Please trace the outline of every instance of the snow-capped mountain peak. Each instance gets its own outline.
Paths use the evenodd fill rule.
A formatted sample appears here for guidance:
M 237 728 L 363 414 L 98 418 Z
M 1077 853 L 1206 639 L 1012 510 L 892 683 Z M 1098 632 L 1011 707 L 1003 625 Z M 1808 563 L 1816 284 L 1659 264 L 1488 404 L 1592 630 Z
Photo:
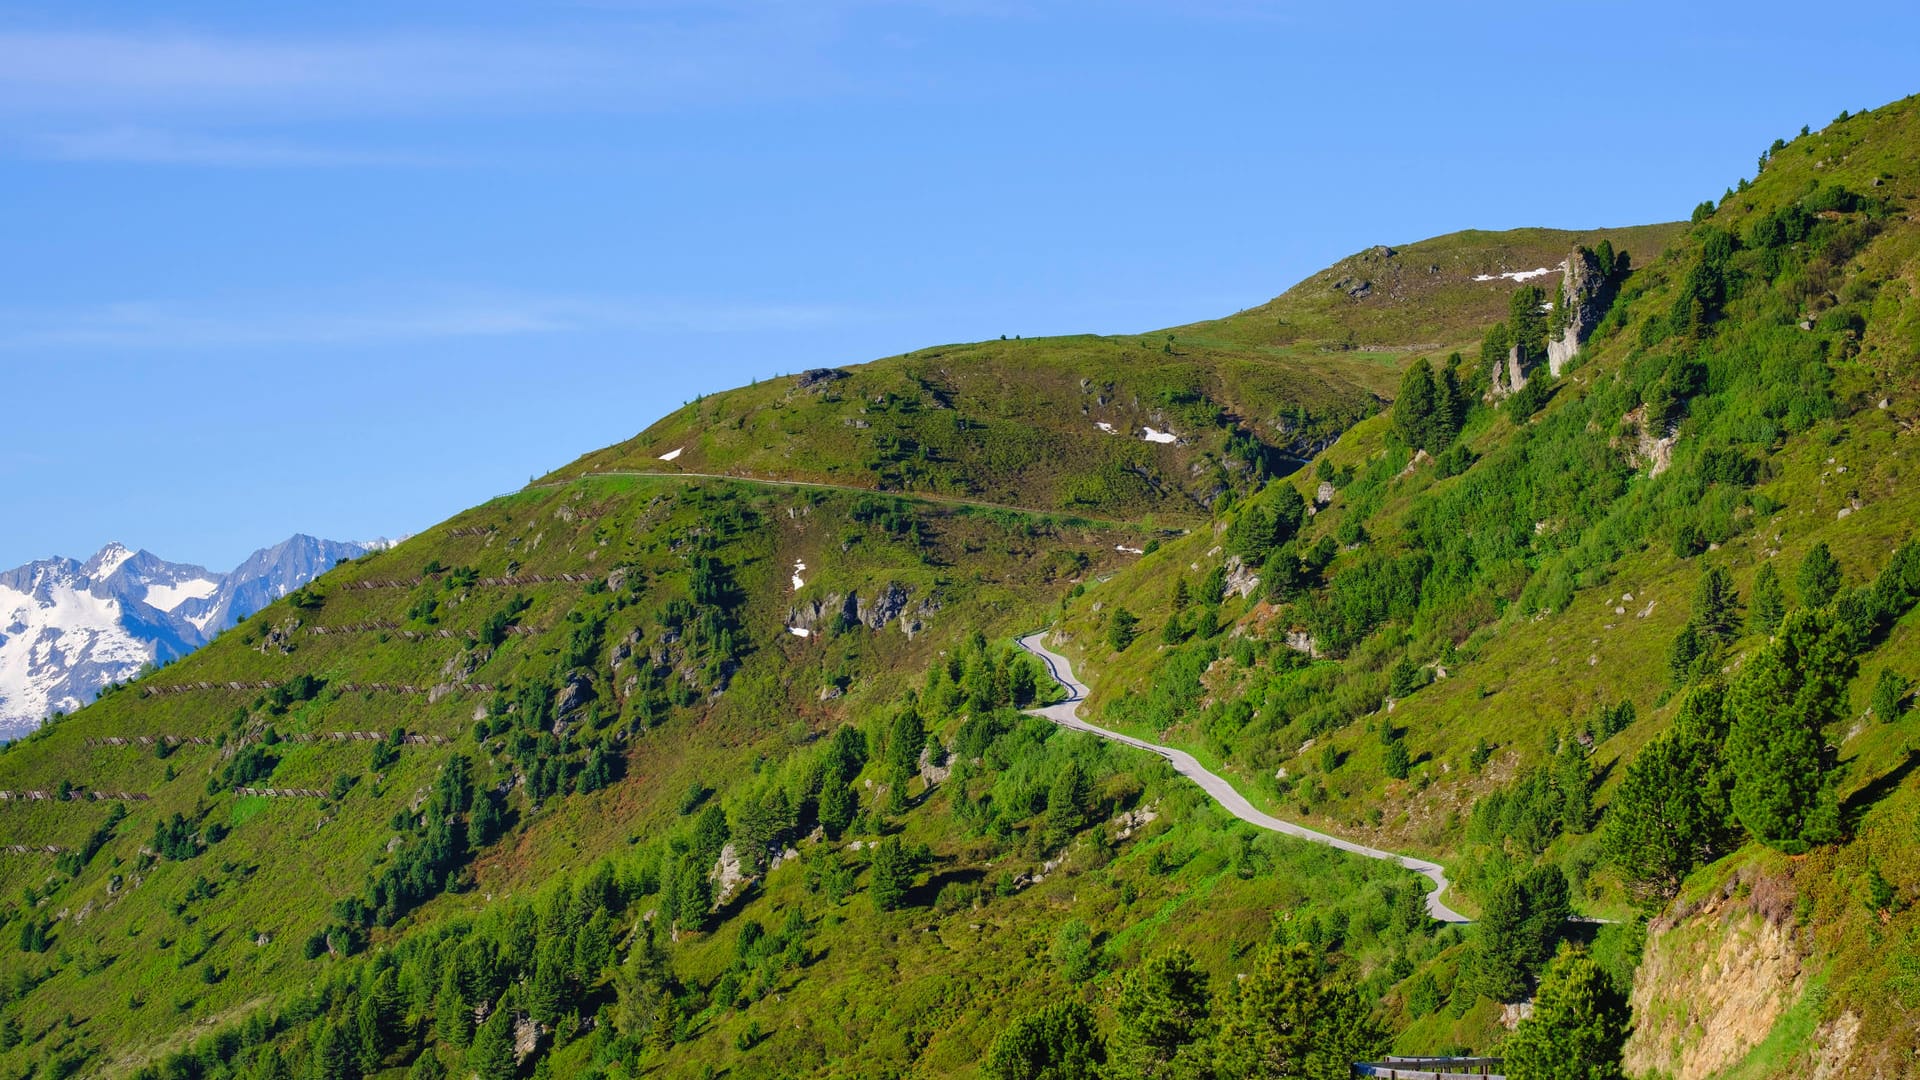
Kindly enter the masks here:
M 82 568 L 82 575 L 90 579 L 102 580 L 111 576 L 127 561 L 135 556 L 135 552 L 116 541 L 109 543 L 100 549 Z
M 370 547 L 297 535 L 277 545 L 257 551 L 233 571 L 221 575 L 196 565 L 173 563 L 113 541 L 83 563 L 66 557 L 40 560 L 0 573 L 0 741 L 26 733 L 52 712 L 71 710 L 91 700 L 104 685 L 131 677 L 147 662 L 170 662 L 211 639 L 220 630 L 330 569 L 336 562 L 364 554 Z

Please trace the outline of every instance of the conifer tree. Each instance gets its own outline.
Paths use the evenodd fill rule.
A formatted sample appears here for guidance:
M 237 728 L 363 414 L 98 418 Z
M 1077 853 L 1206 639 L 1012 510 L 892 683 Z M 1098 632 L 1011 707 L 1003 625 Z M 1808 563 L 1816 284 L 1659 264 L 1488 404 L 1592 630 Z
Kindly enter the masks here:
M 311 1076 L 316 1080 L 355 1080 L 355 1045 L 339 1024 L 324 1019 L 319 1022 L 314 1038 L 311 1061 Z
M 1523 925 L 1524 959 L 1530 971 L 1536 971 L 1553 956 L 1555 947 L 1564 935 L 1566 921 L 1571 915 L 1570 888 L 1565 876 L 1558 866 L 1548 864 L 1531 869 L 1519 882 L 1526 915 Z
M 476 1032 L 468 1057 L 468 1063 L 478 1080 L 513 1080 L 518 1067 L 514 1041 L 515 1030 L 513 997 L 510 990 L 500 1000 Z
M 1504 1049 L 1505 1069 L 1509 1080 L 1621 1080 L 1621 1060 L 1629 1022 L 1628 1002 L 1606 973 L 1584 952 L 1570 951 L 1557 958 L 1543 974 L 1531 1016 L 1521 1021 Z
M 1384 1031 L 1372 1020 L 1370 1007 L 1353 989 L 1330 980 L 1319 958 L 1304 944 L 1268 946 L 1226 1008 L 1216 1046 L 1215 1069 L 1221 1080 L 1262 1080 L 1269 1077 L 1295 1077 L 1330 1080 L 1349 1076 L 1350 1062 L 1368 1060 L 1384 1050 L 1388 1042 Z
M 1569 889 L 1563 872 L 1548 864 L 1497 884 L 1490 894 L 1481 919 L 1475 957 L 1478 989 L 1485 995 L 1499 1001 L 1518 1001 L 1524 995 L 1530 975 L 1551 956 L 1570 913 Z
M 1017 1019 L 994 1042 L 986 1063 L 986 1072 L 996 1080 L 1101 1080 L 1107 1058 L 1106 1048 L 1090 1011 L 1080 1001 L 1070 1000 L 1052 1004 L 1037 1013 Z
M 647 1033 L 647 1045 L 658 1054 L 672 1048 L 678 1040 L 684 1015 L 678 1000 L 669 990 L 664 988 L 659 991 L 658 1000 Z
M 1910 688 L 1906 680 L 1887 668 L 1883 668 L 1877 677 L 1871 700 L 1871 707 L 1876 717 L 1883 723 L 1890 723 L 1897 719 L 1902 711 L 1904 700 Z
M 857 813 L 857 795 L 849 783 L 839 780 L 830 773 L 825 779 L 819 802 L 818 818 L 829 839 L 838 839 L 847 829 Z
M 1563 800 L 1562 820 L 1566 830 L 1577 833 L 1587 833 L 1593 826 L 1593 772 L 1585 749 L 1575 739 L 1565 739 L 1555 760 L 1555 785 Z
M 874 849 L 870 870 L 869 895 L 877 910 L 892 911 L 902 906 L 913 875 L 911 859 L 897 836 L 888 836 L 881 840 Z
M 1616 268 L 1616 255 L 1610 240 L 1602 239 L 1594 249 L 1595 258 L 1603 281 L 1610 281 L 1614 276 Z
M 360 1076 L 377 1072 L 386 1051 L 385 1034 L 378 1007 L 370 996 L 363 997 L 356 1012 L 354 1023 L 354 1044 L 355 1063 Z
M 1675 686 L 1683 686 L 1694 676 L 1696 664 L 1704 652 L 1698 631 L 1690 621 L 1676 635 L 1670 646 L 1668 656 L 1668 671 L 1670 679 Z
M 1644 747 L 1628 766 L 1609 807 L 1601 844 L 1609 859 L 1620 868 L 1632 891 L 1644 897 L 1666 899 L 1676 894 L 1683 879 L 1696 868 L 1737 846 L 1739 828 L 1731 810 L 1732 775 L 1720 750 L 1726 734 L 1723 689 L 1709 683 L 1689 692 L 1671 729 Z
M 1409 448 L 1434 450 L 1438 447 L 1428 447 L 1438 406 L 1437 390 L 1431 365 L 1424 357 L 1409 367 L 1402 380 L 1392 407 L 1392 426 L 1395 433 Z
M 696 819 L 693 840 L 692 857 L 700 863 L 709 865 L 719 857 L 726 843 L 731 837 L 731 831 L 724 811 L 717 802 L 709 802 Z
M 1730 571 L 1724 566 L 1711 566 L 1704 571 L 1696 585 L 1692 606 L 1692 623 L 1701 638 L 1716 645 L 1723 645 L 1731 641 L 1737 634 L 1740 623 L 1738 615 L 1738 595 L 1733 583 Z
M 1046 818 L 1050 841 L 1060 843 L 1085 826 L 1091 804 L 1091 784 L 1086 772 L 1077 761 L 1069 760 L 1057 775 L 1049 791 Z
M 452 965 L 447 965 L 440 990 L 435 999 L 433 1008 L 435 1032 L 440 1042 L 457 1047 L 466 1047 L 473 1037 L 472 1008 L 462 991 L 458 973 Z
M 1116 1080 L 1150 1080 L 1197 1073 L 1211 1032 L 1210 1002 L 1204 974 L 1185 949 L 1176 947 L 1145 961 L 1122 978 L 1115 1011 L 1119 1022 L 1110 1047 L 1110 1068 Z
M 1545 292 L 1539 286 L 1523 285 L 1510 296 L 1508 325 L 1512 342 L 1521 348 L 1524 362 L 1530 366 L 1544 357 L 1547 326 L 1547 317 L 1541 310 L 1546 302 Z
M 1396 737 L 1386 742 L 1383 758 L 1383 770 L 1390 779 L 1403 780 L 1409 775 L 1411 764 L 1410 756 L 1404 740 Z
M 670 913 L 673 923 L 682 930 L 695 931 L 703 930 L 713 902 L 712 885 L 706 870 L 708 863 L 696 861 L 697 856 L 689 855 L 684 857 L 677 863 L 668 888 L 663 889 L 664 896 L 663 910 Z
M 1824 607 L 1835 599 L 1843 583 L 1842 571 L 1824 540 L 1812 547 L 1803 559 L 1797 575 L 1797 583 L 1801 604 L 1810 608 Z
M 1498 321 L 1483 337 L 1480 358 L 1480 371 L 1489 373 L 1496 365 L 1504 363 L 1507 358 L 1513 339 L 1507 323 Z
M 1758 632 L 1771 634 L 1785 615 L 1786 608 L 1784 594 L 1778 575 L 1772 562 L 1767 562 L 1761 566 L 1755 577 L 1749 614 L 1749 623 L 1752 629 Z
M 1436 455 L 1458 437 L 1470 405 L 1467 389 L 1461 384 L 1455 370 L 1460 360 L 1459 353 L 1453 353 L 1447 365 L 1441 368 L 1436 379 L 1436 411 L 1430 429 L 1428 451 Z
M 894 771 L 912 774 L 918 770 L 920 755 L 926 744 L 926 735 L 923 723 L 913 702 L 909 701 L 896 715 L 890 729 L 887 747 L 887 763 Z
M 1735 781 L 1732 804 L 1739 821 L 1761 842 L 1792 853 L 1837 836 L 1837 808 L 1828 778 L 1830 763 L 1825 741 L 1825 727 L 1840 718 L 1854 664 L 1846 639 L 1830 612 L 1797 610 L 1787 616 L 1775 638 L 1747 663 L 1728 695 L 1729 730 L 1726 751 Z
M 407 1073 L 407 1080 L 447 1080 L 448 1074 L 446 1067 L 434 1050 L 429 1047 L 421 1052 Z
M 492 843 L 499 836 L 504 824 L 497 798 L 491 791 L 479 793 L 475 801 L 470 830 L 473 847 L 477 849 Z

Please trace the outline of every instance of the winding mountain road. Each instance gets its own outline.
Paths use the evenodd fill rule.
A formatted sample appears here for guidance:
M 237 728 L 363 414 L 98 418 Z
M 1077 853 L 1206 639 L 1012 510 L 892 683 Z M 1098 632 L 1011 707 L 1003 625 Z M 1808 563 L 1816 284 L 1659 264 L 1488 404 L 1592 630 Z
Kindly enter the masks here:
M 1161 756 L 1180 774 L 1190 778 L 1233 816 L 1259 827 L 1369 858 L 1393 862 L 1425 877 L 1434 885 L 1425 897 L 1427 913 L 1439 922 L 1464 923 L 1471 921 L 1440 901 L 1448 885 L 1444 870 L 1438 863 L 1364 846 L 1273 817 L 1258 810 L 1226 780 L 1205 768 L 1192 755 L 1180 750 L 1155 744 L 1091 724 L 1079 717 L 1078 705 L 1088 694 L 1087 688 L 1075 679 L 1068 659 L 1047 649 L 1042 642 L 1045 630 L 1016 639 L 1020 647 L 1041 660 L 1069 696 L 1060 703 L 1027 711 L 1067 728 L 1088 733 Z

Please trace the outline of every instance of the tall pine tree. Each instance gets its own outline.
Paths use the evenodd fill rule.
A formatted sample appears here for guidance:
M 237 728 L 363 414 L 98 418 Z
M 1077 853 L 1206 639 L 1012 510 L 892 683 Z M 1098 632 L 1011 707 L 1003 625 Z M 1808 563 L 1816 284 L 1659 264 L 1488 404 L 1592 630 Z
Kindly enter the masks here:
M 1330 979 L 1319 957 L 1303 944 L 1268 946 L 1253 969 L 1241 983 L 1225 1013 L 1216 1047 L 1215 1069 L 1221 1080 L 1262 1080 L 1271 1076 L 1335 1080 L 1349 1076 L 1351 1062 L 1371 1059 L 1388 1047 L 1386 1032 L 1372 1019 L 1369 1004 L 1355 991 Z
M 1147 1080 L 1205 1072 L 1197 1058 L 1204 1054 L 1212 1027 L 1206 977 L 1184 949 L 1177 947 L 1143 962 L 1122 979 L 1115 1011 L 1119 1023 L 1110 1047 L 1110 1071 L 1115 1080 Z
M 1738 845 L 1740 829 L 1731 807 L 1732 774 L 1721 753 L 1725 737 L 1724 690 L 1709 683 L 1693 689 L 1683 701 L 1673 727 L 1643 748 L 1628 766 L 1609 807 L 1602 835 L 1603 850 L 1624 876 L 1631 891 L 1643 898 L 1664 900 L 1676 894 L 1683 879 L 1697 867 L 1723 855 Z
M 1784 593 L 1773 563 L 1769 562 L 1762 565 L 1755 577 L 1749 614 L 1749 626 L 1756 632 L 1771 634 L 1778 626 L 1786 611 Z
M 1629 1022 L 1629 1003 L 1610 978 L 1583 952 L 1569 952 L 1556 959 L 1543 975 L 1532 1014 L 1520 1023 L 1504 1048 L 1505 1071 L 1510 1080 L 1619 1080 L 1622 1076 L 1621 1060 Z
M 1791 853 L 1834 838 L 1838 829 L 1837 808 L 1828 778 L 1831 762 L 1826 748 L 1825 727 L 1841 718 L 1847 684 L 1856 665 L 1848 649 L 1848 637 L 1828 611 L 1796 610 L 1787 616 L 1775 638 L 1748 663 L 1728 694 L 1729 733 L 1725 750 L 1734 775 L 1733 809 L 1740 822 L 1761 842 Z
M 1392 408 L 1392 426 L 1394 431 L 1409 448 L 1437 451 L 1438 447 L 1429 446 L 1435 416 L 1438 410 L 1438 395 L 1431 365 L 1424 357 L 1409 367 L 1403 378 Z
M 1816 544 L 1803 559 L 1797 575 L 1797 584 L 1802 605 L 1811 608 L 1823 607 L 1833 601 L 1843 584 L 1843 577 L 1839 566 L 1825 541 Z

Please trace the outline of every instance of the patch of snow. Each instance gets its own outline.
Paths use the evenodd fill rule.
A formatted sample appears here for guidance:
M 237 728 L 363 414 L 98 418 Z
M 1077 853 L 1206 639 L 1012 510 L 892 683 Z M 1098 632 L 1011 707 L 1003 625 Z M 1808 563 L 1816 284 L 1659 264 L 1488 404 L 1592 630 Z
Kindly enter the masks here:
M 804 627 L 793 626 L 788 628 L 789 632 L 796 637 L 807 638 L 811 636 L 811 630 Z
M 73 710 L 92 698 L 94 689 L 105 682 L 126 678 L 154 656 L 153 647 L 127 631 L 121 622 L 122 610 L 119 600 L 97 596 L 71 578 L 40 581 L 32 594 L 0 585 L 0 718 L 36 723 L 53 710 Z
M 98 566 L 92 571 L 92 577 L 96 580 L 103 580 L 109 577 L 122 565 L 133 556 L 133 552 L 118 542 L 110 542 L 95 557 Z
M 801 575 L 807 568 L 804 562 L 800 560 L 796 560 L 794 566 L 794 572 L 791 579 L 793 588 L 796 592 L 803 588 L 805 583 Z
M 1095 426 L 1099 429 L 1109 434 L 1118 434 L 1117 430 L 1112 424 L 1102 421 L 1096 421 Z
M 1142 429 L 1142 437 L 1144 441 L 1163 444 L 1170 444 L 1176 442 L 1177 436 L 1170 431 L 1162 432 L 1149 426 Z
M 1135 555 L 1144 555 L 1144 549 L 1141 548 L 1129 547 L 1125 545 L 1116 544 L 1116 549 L 1118 552 Z
M 670 462 L 676 460 L 683 452 L 685 448 L 684 446 L 660 455 L 659 460 Z
M 1508 279 L 1516 282 L 1522 282 L 1546 275 L 1565 268 L 1565 263 L 1563 262 L 1552 268 L 1543 267 L 1530 270 L 1504 272 L 1497 274 L 1478 274 L 1471 279 L 1476 282 L 1484 282 L 1504 279 Z
M 184 601 L 190 599 L 203 599 L 212 595 L 218 588 L 220 582 L 210 579 L 192 579 L 170 585 L 150 584 L 142 598 L 143 603 L 162 611 L 171 612 Z

